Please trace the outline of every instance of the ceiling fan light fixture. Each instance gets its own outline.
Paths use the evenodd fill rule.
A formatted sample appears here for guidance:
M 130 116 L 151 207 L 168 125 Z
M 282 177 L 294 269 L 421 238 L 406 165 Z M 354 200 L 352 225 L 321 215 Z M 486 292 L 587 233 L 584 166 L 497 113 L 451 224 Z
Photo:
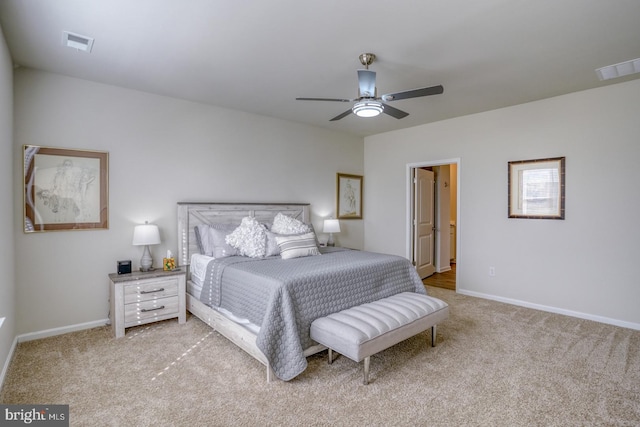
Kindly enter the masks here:
M 359 58 L 365 69 L 361 69 L 357 70 L 358 80 L 358 97 L 352 100 L 341 98 L 296 98 L 296 100 L 313 101 L 355 102 L 352 108 L 330 119 L 331 122 L 343 119 L 352 113 L 360 117 L 375 117 L 382 113 L 384 113 L 396 119 L 402 119 L 410 114 L 385 103 L 392 101 L 442 94 L 444 90 L 442 85 L 427 87 L 387 94 L 378 98 L 376 84 L 376 72 L 368 70 L 368 66 L 374 61 L 375 55 L 371 53 L 363 53 Z
M 374 100 L 365 100 L 357 102 L 352 109 L 353 113 L 360 117 L 373 117 L 377 116 L 383 112 L 384 108 L 383 104 L 381 102 Z

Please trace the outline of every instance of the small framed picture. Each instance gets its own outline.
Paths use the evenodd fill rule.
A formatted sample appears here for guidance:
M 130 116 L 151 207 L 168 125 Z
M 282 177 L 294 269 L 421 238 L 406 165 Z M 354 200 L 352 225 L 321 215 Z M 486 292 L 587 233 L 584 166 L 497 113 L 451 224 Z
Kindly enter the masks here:
M 108 152 L 103 152 L 25 145 L 23 150 L 24 158 L 24 233 L 70 230 L 108 229 Z
M 565 157 L 508 162 L 508 218 L 549 219 L 564 219 L 565 215 Z
M 363 188 L 363 177 L 359 175 L 354 175 L 339 173 L 337 175 L 337 219 L 362 219 L 363 215 L 362 210 Z

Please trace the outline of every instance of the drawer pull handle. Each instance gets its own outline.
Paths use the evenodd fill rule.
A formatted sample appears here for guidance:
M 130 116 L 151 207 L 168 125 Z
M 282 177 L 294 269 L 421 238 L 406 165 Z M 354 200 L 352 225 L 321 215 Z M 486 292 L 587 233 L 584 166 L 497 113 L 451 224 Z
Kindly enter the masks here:
M 161 310 L 165 308 L 164 304 L 163 306 L 158 307 L 150 309 L 141 309 L 140 311 L 144 313 L 147 312 L 155 311 L 157 310 Z
M 152 293 L 161 292 L 165 290 L 164 288 L 158 288 L 160 289 L 156 289 L 149 291 L 141 291 L 138 293 L 143 294 L 148 294 Z

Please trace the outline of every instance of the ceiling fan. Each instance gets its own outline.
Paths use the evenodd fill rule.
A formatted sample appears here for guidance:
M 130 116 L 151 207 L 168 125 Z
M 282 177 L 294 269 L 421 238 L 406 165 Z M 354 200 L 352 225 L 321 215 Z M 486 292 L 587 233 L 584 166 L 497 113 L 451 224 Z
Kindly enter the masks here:
M 364 53 L 359 56 L 360 63 L 366 68 L 357 70 L 359 91 L 358 98 L 352 99 L 326 98 L 296 98 L 296 100 L 311 101 L 354 102 L 355 103 L 352 108 L 331 119 L 330 121 L 336 121 L 341 119 L 352 113 L 356 114 L 360 117 L 373 117 L 383 113 L 387 114 L 397 119 L 402 119 L 410 114 L 390 106 L 386 103 L 393 101 L 432 95 L 442 94 L 444 90 L 442 85 L 433 86 L 388 94 L 377 97 L 376 78 L 376 72 L 368 70 L 369 65 L 376 59 L 376 55 L 372 53 Z

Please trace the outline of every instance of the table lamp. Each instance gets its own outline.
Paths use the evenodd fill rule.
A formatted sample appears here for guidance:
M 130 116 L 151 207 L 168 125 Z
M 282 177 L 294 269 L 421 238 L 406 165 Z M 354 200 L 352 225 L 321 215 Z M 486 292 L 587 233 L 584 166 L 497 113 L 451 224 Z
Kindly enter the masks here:
M 134 228 L 133 245 L 144 245 L 143 255 L 140 261 L 140 270 L 144 272 L 152 270 L 152 266 L 153 262 L 149 248 L 149 245 L 155 245 L 161 243 L 159 232 L 157 225 L 149 224 L 146 220 L 144 225 L 138 225 Z
M 340 228 L 339 221 L 336 219 L 324 219 L 323 232 L 329 233 L 329 237 L 327 242 L 327 246 L 336 246 L 333 238 L 333 233 L 340 233 Z

